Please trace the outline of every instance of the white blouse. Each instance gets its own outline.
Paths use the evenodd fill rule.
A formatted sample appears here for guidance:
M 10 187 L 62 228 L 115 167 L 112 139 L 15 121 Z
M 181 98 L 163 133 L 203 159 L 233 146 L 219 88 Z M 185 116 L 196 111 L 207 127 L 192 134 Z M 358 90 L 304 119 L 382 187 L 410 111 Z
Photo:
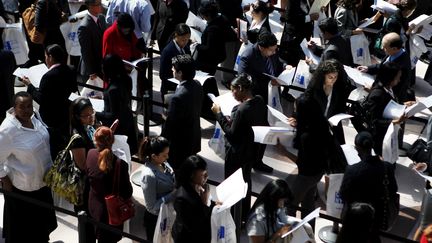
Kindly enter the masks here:
M 7 112 L 7 116 L 0 127 L 0 177 L 8 176 L 14 187 L 24 191 L 35 191 L 45 186 L 43 179 L 44 174 L 52 165 L 52 161 L 50 153 L 49 136 L 47 129 L 43 123 L 33 115 L 31 119 L 34 129 L 23 127 L 13 114 L 13 107 Z

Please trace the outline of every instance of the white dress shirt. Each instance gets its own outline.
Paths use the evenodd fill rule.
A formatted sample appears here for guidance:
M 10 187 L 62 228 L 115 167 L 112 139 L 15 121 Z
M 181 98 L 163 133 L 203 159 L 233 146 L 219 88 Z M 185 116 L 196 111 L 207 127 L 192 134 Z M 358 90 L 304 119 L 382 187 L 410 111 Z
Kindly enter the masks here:
M 45 125 L 37 118 L 33 115 L 31 119 L 34 128 L 26 128 L 18 121 L 13 113 L 13 108 L 7 111 L 7 116 L 0 127 L 0 177 L 8 176 L 12 182 L 13 186 L 23 191 L 35 191 L 45 186 L 43 179 L 44 174 L 52 165 L 49 142 L 49 135 Z

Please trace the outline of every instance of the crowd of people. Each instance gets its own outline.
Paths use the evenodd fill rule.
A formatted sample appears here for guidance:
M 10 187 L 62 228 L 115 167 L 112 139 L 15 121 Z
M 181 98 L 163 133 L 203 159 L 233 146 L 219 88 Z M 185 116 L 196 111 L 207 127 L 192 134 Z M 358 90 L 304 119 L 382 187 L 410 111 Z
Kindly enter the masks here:
M 342 216 L 343 225 L 336 242 L 380 242 L 379 232 L 391 228 L 387 203 L 397 198 L 398 183 L 395 177 L 395 161 L 384 161 L 383 143 L 388 127 L 396 124 L 400 147 L 407 117 L 403 115 L 390 119 L 382 114 L 390 101 L 407 106 L 415 105 L 415 63 L 420 59 L 430 64 L 424 79 L 432 84 L 431 53 L 416 55 L 411 39 L 418 38 L 429 46 L 432 41 L 419 33 L 432 26 L 416 26 L 408 22 L 423 14 L 432 15 L 432 5 L 429 0 L 412 0 L 386 1 L 394 7 L 370 9 L 370 0 L 333 0 L 316 12 L 310 12 L 314 0 L 281 0 L 280 24 L 284 26 L 280 38 L 273 31 L 269 16 L 274 13 L 277 2 L 257 0 L 250 4 L 235 0 L 111 0 L 106 10 L 100 0 L 86 0 L 79 10 L 88 10 L 80 20 L 74 15 L 77 11 L 74 1 L 57 0 L 2 0 L 0 4 L 0 40 L 7 23 L 15 23 L 34 4 L 34 27 L 44 37 L 42 43 L 34 43 L 28 30 L 22 28 L 28 48 L 28 61 L 19 65 L 24 69 L 44 62 L 48 70 L 37 85 L 26 76 L 19 79 L 28 89 L 14 94 L 12 73 L 18 65 L 7 44 L 0 42 L 0 178 L 3 189 L 53 205 L 53 195 L 42 179 L 60 151 L 64 149 L 74 134 L 80 135 L 72 142 L 71 151 L 75 165 L 84 173 L 83 204 L 73 206 L 76 212 L 82 211 L 98 222 L 109 223 L 108 209 L 104 199 L 114 191 L 113 179 L 119 175 L 119 196 L 130 199 L 133 190 L 129 177 L 129 165 L 124 151 L 112 148 L 117 134 L 126 136 L 131 155 L 138 155 L 143 165 L 141 183 L 146 211 L 142 216 L 148 240 L 153 240 L 161 204 L 172 203 L 177 214 L 171 230 L 174 242 L 210 242 L 212 209 L 224 202 L 211 200 L 208 183 L 207 161 L 199 155 L 202 140 L 200 118 L 204 117 L 220 124 L 225 137 L 224 178 L 241 169 L 248 187 L 246 197 L 232 207 L 236 212 L 236 227 L 246 230 L 250 243 L 276 242 L 300 220 L 295 217 L 300 204 L 302 219 L 316 208 L 317 186 L 325 174 L 344 173 L 339 193 L 344 205 Z M 272 173 L 273 168 L 263 162 L 266 145 L 254 141 L 253 126 L 269 126 L 267 106 L 275 102 L 268 92 L 275 86 L 280 98 L 295 109 L 286 122 L 296 130 L 293 146 L 298 152 L 296 162 L 299 171 L 292 184 L 281 178 L 268 183 L 251 206 L 252 170 L 259 173 Z M 146 56 L 149 44 L 160 50 L 161 99 L 168 105 L 160 136 L 143 138 L 139 133 L 132 103 L 132 91 L 141 96 L 149 86 L 144 70 L 146 63 L 137 63 L 138 74 L 134 76 L 134 65 L 127 64 Z M 5 195 L 3 236 L 7 242 L 48 242 L 50 233 L 58 226 L 54 211 Z M 337 114 L 349 112 L 347 104 L 352 91 L 359 88 L 368 94 L 362 100 L 354 101 L 365 113 L 357 113 L 352 122 L 358 133 L 353 143 L 360 158 L 355 165 L 349 165 L 340 145 L 347 143 L 342 125 L 330 125 L 328 119 Z M 215 76 L 218 66 L 231 69 L 236 65 L 238 75 L 223 74 L 215 80 L 228 88 L 238 103 L 229 114 L 222 113 L 222 104 L 207 105 L 209 88 L 195 79 L 198 70 Z M 310 78 L 301 95 L 295 98 L 288 88 L 272 78 L 299 65 L 300 60 L 306 61 Z M 78 24 L 76 32 L 81 53 L 80 57 L 69 55 L 60 25 L 67 21 Z M 122 237 L 88 222 L 85 226 L 86 242 L 118 242 Z M 70 93 L 79 93 L 78 80 L 96 81 L 102 79 L 103 97 L 82 97 L 69 101 Z M 350 39 L 360 35 L 368 40 L 373 62 L 359 64 L 355 59 Z M 359 87 L 354 77 L 347 74 L 346 67 L 375 76 L 372 86 Z M 432 160 L 416 162 L 414 169 L 432 174 Z M 416 238 L 424 240 L 431 235 L 425 218 Z M 206 23 L 204 29 L 187 24 L 193 14 Z M 373 20 L 374 33 L 359 27 L 366 17 Z M 103 98 L 104 109 L 98 112 L 89 98 Z M 315 224 L 313 220 L 303 228 L 312 242 Z M 240 21 L 247 21 L 246 35 L 242 34 Z M 319 57 L 319 61 L 310 58 L 304 48 Z M 33 100 L 39 105 L 36 110 Z M 114 226 L 122 229 L 122 224 Z

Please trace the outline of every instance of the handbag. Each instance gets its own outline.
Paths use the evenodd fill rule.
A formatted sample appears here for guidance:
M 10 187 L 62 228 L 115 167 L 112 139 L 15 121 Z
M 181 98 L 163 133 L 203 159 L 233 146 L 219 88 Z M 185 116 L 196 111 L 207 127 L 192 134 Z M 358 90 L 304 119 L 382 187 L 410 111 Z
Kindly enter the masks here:
M 432 154 L 432 150 L 429 143 L 420 138 L 414 142 L 408 150 L 407 153 L 408 158 L 415 162 L 429 162 L 431 159 Z
M 108 213 L 109 224 L 116 226 L 123 224 L 127 220 L 131 218 L 135 215 L 135 211 L 134 204 L 131 198 L 126 199 L 122 198 L 119 194 L 120 180 L 120 159 L 118 159 L 115 165 L 113 183 L 113 190 L 112 194 L 105 196 L 105 201 Z
M 383 215 L 381 229 L 384 231 L 390 231 L 396 220 L 399 214 L 400 204 L 400 195 L 396 192 L 395 195 L 391 196 L 388 188 L 389 183 L 388 170 L 386 166 L 384 164 L 384 174 L 383 185 L 384 189 L 383 208 Z
M 176 213 L 172 202 L 168 202 L 170 203 L 162 203 L 160 207 L 159 213 L 155 229 L 153 239 L 153 243 L 173 243 L 174 241 L 171 234 L 172 228 L 176 217 Z
M 35 24 L 36 12 L 36 3 L 38 2 L 36 2 L 33 4 L 24 11 L 22 15 L 23 22 L 28 34 L 31 41 L 36 44 L 43 44 L 45 39 L 46 34 L 44 30 L 44 32 L 39 32 L 36 28 Z M 47 3 L 47 13 L 48 11 L 48 1 Z
M 51 189 L 61 197 L 65 198 L 69 202 L 75 205 L 81 205 L 83 202 L 83 195 L 84 191 L 85 179 L 83 172 L 77 167 L 73 159 L 72 153 L 70 149 L 71 144 L 77 139 L 81 137 L 79 134 L 74 134 L 71 138 L 66 148 L 58 153 L 52 167 L 50 168 L 44 176 L 43 180 Z

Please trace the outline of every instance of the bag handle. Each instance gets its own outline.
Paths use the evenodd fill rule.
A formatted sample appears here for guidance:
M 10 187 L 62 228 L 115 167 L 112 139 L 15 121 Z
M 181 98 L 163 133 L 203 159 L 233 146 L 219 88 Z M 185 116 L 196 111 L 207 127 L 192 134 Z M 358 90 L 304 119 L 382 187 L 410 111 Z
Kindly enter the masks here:
M 61 159 L 63 162 L 65 158 L 70 150 L 70 147 L 75 140 L 79 138 L 80 138 L 82 137 L 78 134 L 74 134 L 70 139 L 68 144 L 65 148 L 65 149 L 63 150 L 68 151 L 64 153 Z
M 112 194 L 119 196 L 120 178 L 120 161 L 121 163 L 120 159 L 117 159 L 115 163 L 114 172 L 113 184 L 112 189 Z

